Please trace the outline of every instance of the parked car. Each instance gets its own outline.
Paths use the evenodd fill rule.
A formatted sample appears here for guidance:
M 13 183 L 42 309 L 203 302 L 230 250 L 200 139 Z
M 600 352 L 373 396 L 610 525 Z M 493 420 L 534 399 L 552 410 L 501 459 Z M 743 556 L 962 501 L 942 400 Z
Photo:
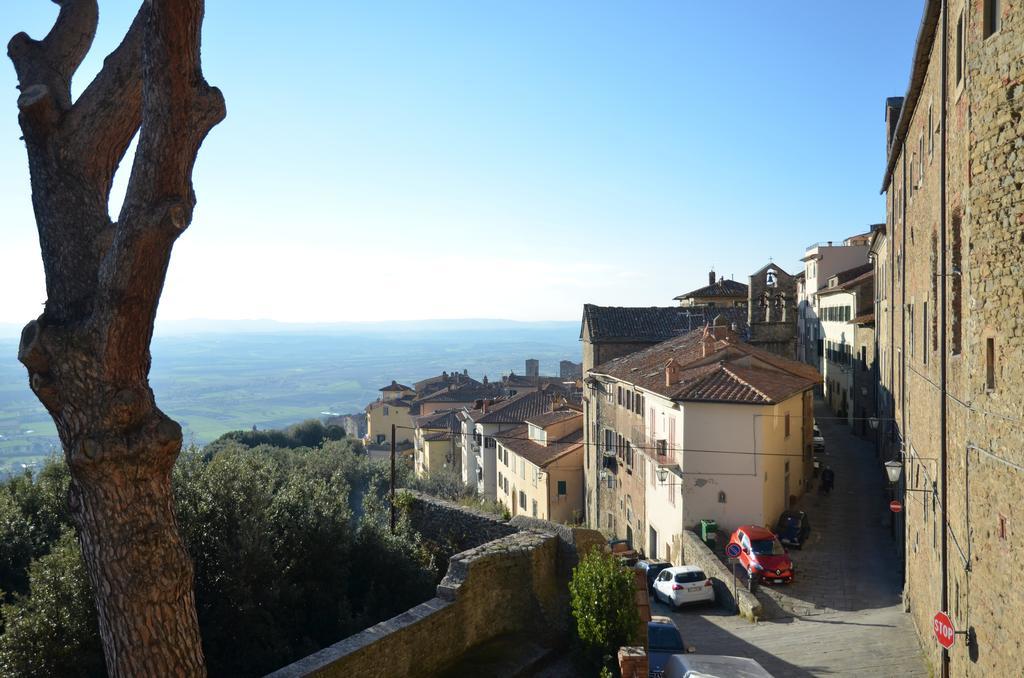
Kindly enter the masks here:
M 670 606 L 677 608 L 684 604 L 700 602 L 715 602 L 715 596 L 713 583 L 700 568 L 690 565 L 665 568 L 660 572 L 654 582 L 654 594 L 655 598 L 663 601 Z
M 653 559 L 644 559 L 638 561 L 634 567 L 645 572 L 647 581 L 648 592 L 653 593 L 653 586 L 655 579 L 661 571 L 672 566 L 670 562 Z
M 665 665 L 673 655 L 681 654 L 694 651 L 694 648 L 686 648 L 678 628 L 670 618 L 662 616 L 652 616 L 647 625 L 648 664 L 649 678 L 662 678 Z
M 662 678 L 772 678 L 771 674 L 766 671 L 757 661 L 749 658 L 729 656 L 690 654 L 681 654 L 670 657 L 664 666 Z
M 759 581 L 765 583 L 788 583 L 794 579 L 794 566 L 792 561 L 775 534 L 765 527 L 749 525 L 736 528 L 730 539 L 730 544 L 735 543 L 740 546 L 739 562 L 746 570 L 751 581 Z
M 813 425 L 812 444 L 812 449 L 815 454 L 820 454 L 825 452 L 825 441 L 817 424 Z
M 809 536 L 811 528 L 805 512 L 793 510 L 786 510 L 780 516 L 775 531 L 783 545 L 801 548 Z

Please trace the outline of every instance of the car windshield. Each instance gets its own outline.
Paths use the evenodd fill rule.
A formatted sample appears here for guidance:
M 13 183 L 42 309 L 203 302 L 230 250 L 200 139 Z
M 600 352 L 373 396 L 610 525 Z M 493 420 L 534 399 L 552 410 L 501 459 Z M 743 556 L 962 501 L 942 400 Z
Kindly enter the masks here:
M 658 624 L 653 624 L 648 626 L 648 641 L 650 650 L 656 650 L 672 652 L 682 652 L 684 648 L 683 642 L 678 630 L 673 626 Z
M 680 572 L 675 575 L 675 582 L 680 583 L 691 583 L 704 581 L 706 577 L 702 571 L 689 571 L 687 572 Z
M 759 555 L 783 555 L 785 552 L 780 543 L 774 539 L 765 539 L 761 540 L 756 540 L 752 541 L 752 549 L 754 554 Z

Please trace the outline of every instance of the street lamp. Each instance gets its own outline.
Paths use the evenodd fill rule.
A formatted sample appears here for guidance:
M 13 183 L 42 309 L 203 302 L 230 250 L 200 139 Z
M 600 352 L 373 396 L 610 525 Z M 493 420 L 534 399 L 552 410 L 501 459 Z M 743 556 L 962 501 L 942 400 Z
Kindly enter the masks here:
M 656 469 L 656 473 L 659 483 L 662 484 L 666 483 L 668 474 L 668 469 L 662 466 L 660 466 Z
M 890 483 L 894 485 L 898 483 L 903 469 L 902 461 L 893 460 L 885 462 L 884 466 Z
M 870 426 L 873 430 L 877 430 L 879 425 L 879 418 L 872 416 L 868 420 Z

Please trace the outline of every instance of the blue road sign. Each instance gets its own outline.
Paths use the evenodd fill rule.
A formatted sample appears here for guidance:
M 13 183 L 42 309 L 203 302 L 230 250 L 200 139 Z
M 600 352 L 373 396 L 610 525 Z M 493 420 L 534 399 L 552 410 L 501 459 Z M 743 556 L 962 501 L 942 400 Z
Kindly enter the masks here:
M 729 558 L 735 558 L 739 556 L 741 549 L 739 545 L 735 543 L 727 545 L 726 553 Z

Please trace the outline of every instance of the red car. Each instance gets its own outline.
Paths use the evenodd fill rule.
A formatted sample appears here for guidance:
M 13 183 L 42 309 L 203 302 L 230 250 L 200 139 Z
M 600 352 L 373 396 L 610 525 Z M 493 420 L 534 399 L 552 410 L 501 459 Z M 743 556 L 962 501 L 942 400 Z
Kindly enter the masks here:
M 765 527 L 746 525 L 736 529 L 730 539 L 730 544 L 737 543 L 740 547 L 739 560 L 747 572 L 751 580 L 758 580 L 763 583 L 788 583 L 794 579 L 794 566 L 789 556 L 773 532 Z

